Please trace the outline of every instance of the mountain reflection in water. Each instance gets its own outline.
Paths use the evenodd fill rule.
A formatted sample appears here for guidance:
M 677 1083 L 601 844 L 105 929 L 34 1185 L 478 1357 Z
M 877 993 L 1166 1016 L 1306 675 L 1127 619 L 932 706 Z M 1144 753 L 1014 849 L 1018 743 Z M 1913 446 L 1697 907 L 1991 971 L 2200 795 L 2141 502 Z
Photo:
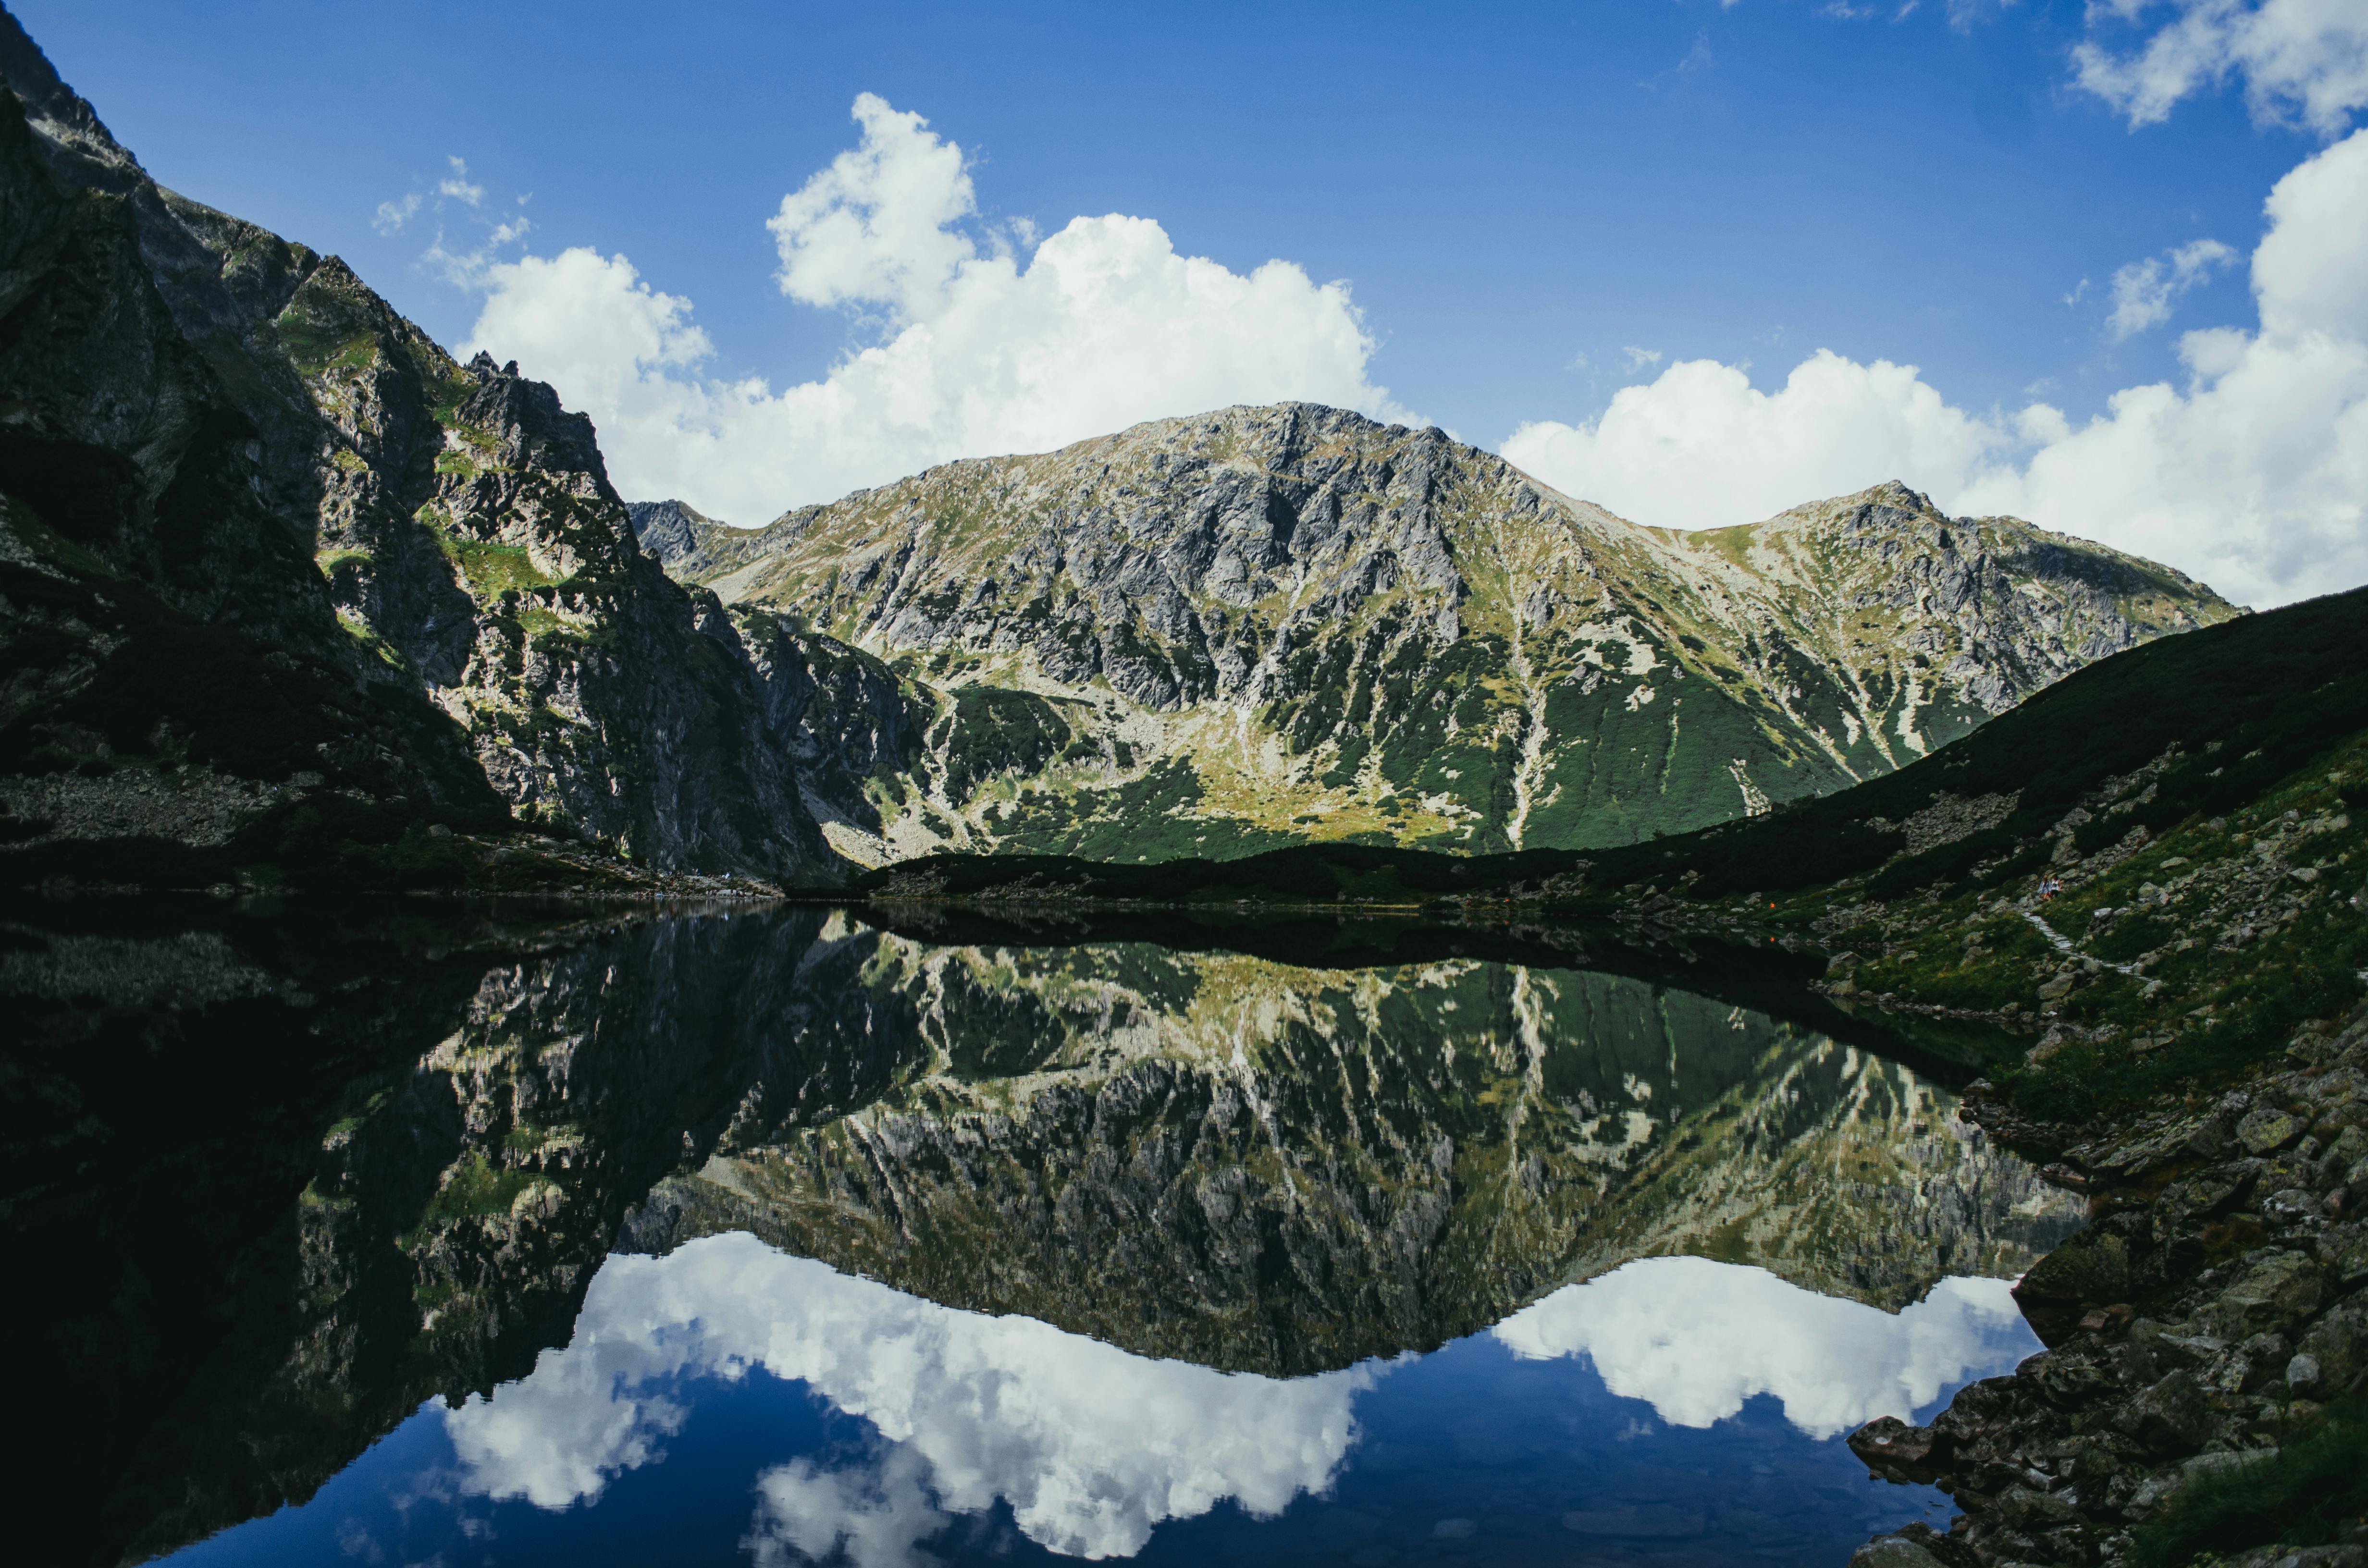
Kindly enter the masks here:
M 13 1151 L 8 1223 L 33 1259 L 84 1282 L 26 1327 L 82 1399 L 89 1528 L 60 1561 L 132 1561 L 202 1538 L 188 1561 L 943 1561 L 1002 1555 L 1247 1561 L 1839 1561 L 1855 1539 L 1940 1506 L 1937 1495 L 1873 1483 L 1834 1438 L 1876 1414 L 1913 1415 L 2034 1348 L 2002 1282 L 2076 1222 L 2031 1171 L 1956 1122 L 1948 1091 L 1905 1063 L 1713 995 L 1569 962 L 1511 961 L 1462 937 L 1403 962 L 1342 967 L 1135 942 L 965 942 L 894 934 L 849 914 L 791 911 L 598 927 L 413 934 L 225 915 L 128 933 L 15 926 L 0 954 L 0 983 L 34 1020 L 16 1076 L 61 1127 Z M 274 1070 L 207 1090 L 243 1128 L 234 1150 L 142 1096 L 261 1062 Z M 201 1210 L 213 1244 L 200 1257 L 164 1233 Z

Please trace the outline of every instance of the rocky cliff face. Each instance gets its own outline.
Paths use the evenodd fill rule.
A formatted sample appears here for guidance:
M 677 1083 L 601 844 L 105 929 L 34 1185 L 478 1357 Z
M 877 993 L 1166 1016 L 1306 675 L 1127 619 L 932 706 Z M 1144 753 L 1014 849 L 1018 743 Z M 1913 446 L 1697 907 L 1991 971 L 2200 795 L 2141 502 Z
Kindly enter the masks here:
M 640 548 L 586 421 L 510 368 L 458 365 L 336 261 L 156 187 L 11 19 L 0 15 L 0 311 L 12 326 L 0 343 L 0 630 L 14 673 L 0 700 L 0 798 L 16 853 L 71 849 L 87 872 L 105 844 L 212 848 L 303 810 L 380 824 L 517 813 L 661 866 L 825 879 L 837 865 L 802 802 L 789 739 L 773 732 L 748 652 L 712 596 L 678 588 Z
M 1949 518 L 1898 483 L 1800 508 L 1750 527 L 1692 534 L 1645 528 L 1549 490 L 1485 451 L 1334 409 L 1287 403 L 1161 421 L 1044 455 L 958 462 L 743 533 L 710 528 L 669 569 L 715 590 L 740 620 L 825 636 L 889 662 L 900 686 L 866 706 L 925 733 L 922 756 L 831 799 L 843 821 L 882 828 L 840 846 L 871 861 L 946 846 L 1054 851 L 1127 859 L 1245 853 L 1309 837 L 1474 849 L 1604 846 L 1744 814 L 1901 767 L 2076 667 L 2151 637 L 2227 618 L 2233 608 L 2174 572 L 2006 518 Z

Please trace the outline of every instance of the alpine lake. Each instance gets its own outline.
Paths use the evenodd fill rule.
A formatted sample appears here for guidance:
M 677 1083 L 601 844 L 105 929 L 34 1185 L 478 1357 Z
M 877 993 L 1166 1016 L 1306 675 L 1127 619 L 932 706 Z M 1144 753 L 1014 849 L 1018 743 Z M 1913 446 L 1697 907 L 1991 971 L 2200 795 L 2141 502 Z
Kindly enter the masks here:
M 2037 1351 L 2009 1283 L 2082 1221 L 2075 1202 L 1954 1115 L 1964 1042 L 1839 1013 L 1777 955 L 1641 945 L 1612 931 L 1252 913 L 1112 916 L 763 904 L 663 911 L 88 897 L 44 900 L 0 919 L 9 1333 L 34 1451 L 18 1461 L 17 1562 L 324 1564 L 932 1563 L 1839 1564 L 1872 1533 L 1954 1512 L 1942 1494 L 1872 1480 L 1841 1438 L 1878 1415 L 1928 1419 L 1958 1388 Z

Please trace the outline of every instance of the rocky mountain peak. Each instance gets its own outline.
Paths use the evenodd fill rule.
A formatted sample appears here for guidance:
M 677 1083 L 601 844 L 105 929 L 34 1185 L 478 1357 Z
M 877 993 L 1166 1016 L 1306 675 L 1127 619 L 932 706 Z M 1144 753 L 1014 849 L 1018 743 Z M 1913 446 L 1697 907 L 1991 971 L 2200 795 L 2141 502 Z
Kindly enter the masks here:
M 0 306 L 16 324 L 0 355 L 0 640 L 34 675 L 0 715 L 0 813 L 16 862 L 90 870 L 117 851 L 142 881 L 241 854 L 281 869 L 412 861 L 388 846 L 441 815 L 496 821 L 508 812 L 666 869 L 752 871 L 786 881 L 828 880 L 839 869 L 802 800 L 792 737 L 774 732 L 757 671 L 713 596 L 681 588 L 642 555 L 587 420 L 511 365 L 460 365 L 340 262 L 153 185 L 8 17 L 0 17 Z
M 1239 853 L 1313 838 L 1470 850 L 1615 844 L 1751 812 L 1900 767 L 2092 658 L 2235 611 L 2178 574 L 2008 518 L 1951 519 L 1897 483 L 1739 528 L 1687 533 L 1640 527 L 1447 437 L 1313 403 L 1244 405 L 1144 423 L 1051 452 L 959 460 L 741 532 L 674 501 L 628 506 L 612 487 L 589 420 L 490 355 L 461 365 L 338 261 L 154 186 L 11 19 L 2 27 L 0 305 L 26 329 L 0 344 L 0 494 L 11 560 L 74 601 L 43 612 L 58 661 L 38 701 L 0 726 L 0 764 L 72 778 L 41 798 L 112 798 L 108 757 L 55 738 L 100 735 L 119 758 L 243 719 L 224 683 L 184 692 L 161 667 L 124 673 L 144 694 L 101 724 L 91 679 L 122 641 L 107 579 L 154 593 L 159 624 L 260 647 L 403 718 L 400 736 L 359 718 L 275 736 L 267 793 L 328 756 L 381 759 L 334 777 L 391 810 L 485 798 L 663 866 L 826 878 L 841 854 L 870 860 L 944 847 L 1051 849 L 1130 859 Z
M 931 736 L 919 784 L 840 802 L 846 819 L 887 824 L 877 842 L 841 847 L 871 858 L 940 846 L 1117 847 L 1120 821 L 1151 811 L 1136 853 L 1225 853 L 1311 836 L 1476 848 L 1604 843 L 1719 819 L 1899 767 L 2102 652 L 2234 611 L 2179 574 L 2009 519 L 1952 519 L 1897 481 L 1740 528 L 1691 533 L 1641 527 L 1446 437 L 1312 403 L 1280 403 L 1152 421 L 1047 453 L 964 460 L 783 517 L 761 530 L 700 532 L 667 569 L 712 588 L 748 622 L 766 617 L 882 661 L 904 681 L 905 727 Z

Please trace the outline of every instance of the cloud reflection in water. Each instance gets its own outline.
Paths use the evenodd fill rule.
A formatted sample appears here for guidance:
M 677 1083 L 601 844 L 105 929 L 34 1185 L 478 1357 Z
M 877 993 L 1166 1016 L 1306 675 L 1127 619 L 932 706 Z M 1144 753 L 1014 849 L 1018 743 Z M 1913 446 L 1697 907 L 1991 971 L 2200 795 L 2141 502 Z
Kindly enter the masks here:
M 771 1249 L 742 1233 L 694 1241 L 664 1258 L 612 1256 L 591 1286 L 571 1345 L 542 1355 L 531 1375 L 447 1414 L 466 1490 L 557 1507 L 597 1494 L 610 1475 L 658 1459 L 660 1438 L 679 1427 L 682 1411 L 661 1392 L 684 1376 L 740 1377 L 752 1368 L 806 1383 L 841 1412 L 868 1419 L 894 1448 L 866 1475 L 830 1474 L 799 1460 L 759 1478 L 759 1560 L 787 1546 L 821 1557 L 840 1539 L 863 1568 L 910 1562 L 913 1546 L 948 1522 L 938 1508 L 968 1514 L 1008 1500 L 1022 1532 L 1054 1551 L 1090 1558 L 1137 1552 L 1160 1520 L 1202 1514 L 1227 1496 L 1256 1515 L 1278 1512 L 1299 1492 L 1323 1490 L 1352 1442 L 1351 1398 L 1378 1376 L 1372 1366 L 1289 1381 L 1146 1358 L 1029 1320 L 951 1310 Z
M 1849 1300 L 1818 1296 L 1758 1268 L 1681 1256 L 1638 1260 L 1586 1283 L 1563 1288 L 1504 1321 L 1491 1334 L 1525 1359 L 1587 1355 L 1611 1393 L 1647 1402 L 1670 1425 L 1700 1428 L 1733 1415 L 1755 1394 L 1772 1394 L 1793 1426 L 1816 1438 L 1836 1437 L 1882 1415 L 1907 1417 L 1962 1380 L 2005 1370 L 2039 1348 L 2003 1280 L 1952 1278 L 1896 1316 Z
M 570 1346 L 543 1353 L 531 1375 L 445 1414 L 464 1491 L 555 1509 L 596 1497 L 614 1475 L 656 1460 L 686 1418 L 681 1381 L 761 1371 L 803 1382 L 840 1412 L 868 1420 L 881 1438 L 855 1467 L 797 1460 L 760 1474 L 748 1546 L 763 1566 L 845 1554 L 859 1568 L 900 1568 L 928 1561 L 919 1547 L 952 1521 L 1005 1501 L 1028 1538 L 1062 1555 L 1105 1559 L 1139 1552 L 1161 1521 L 1201 1516 L 1228 1497 L 1259 1517 L 1329 1487 L 1355 1441 L 1354 1399 L 1408 1359 L 1285 1381 L 1144 1358 L 1021 1317 L 995 1317 L 946 1308 L 729 1233 L 693 1242 L 663 1258 L 614 1256 L 593 1282 Z M 2005 1369 L 2032 1346 L 2003 1281 L 1949 1279 L 1899 1315 L 1799 1290 L 1759 1269 L 1675 1256 L 1644 1260 L 1543 1299 L 1492 1330 L 1497 1341 L 1525 1359 L 1587 1355 L 1612 1393 L 1648 1402 L 1671 1425 L 1707 1427 L 1765 1392 L 1806 1435 L 1827 1438 L 1879 1414 L 1910 1415 L 1960 1378 Z

